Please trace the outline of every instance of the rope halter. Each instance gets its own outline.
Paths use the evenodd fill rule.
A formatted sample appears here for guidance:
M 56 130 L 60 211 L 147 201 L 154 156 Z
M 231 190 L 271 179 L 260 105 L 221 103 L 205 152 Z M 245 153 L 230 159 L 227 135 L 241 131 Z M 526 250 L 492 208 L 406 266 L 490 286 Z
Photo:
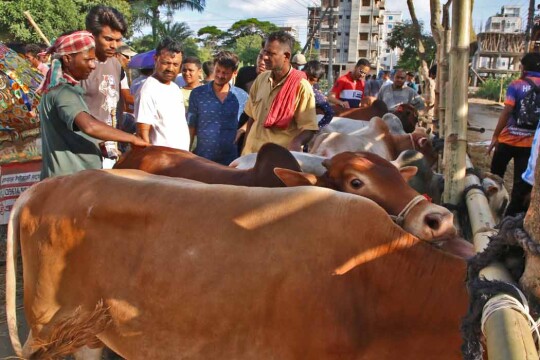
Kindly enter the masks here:
M 409 202 L 397 216 L 393 215 L 389 215 L 390 217 L 398 226 L 403 227 L 404 222 L 409 213 L 412 209 L 415 206 L 422 201 L 427 199 L 422 195 L 417 195 Z

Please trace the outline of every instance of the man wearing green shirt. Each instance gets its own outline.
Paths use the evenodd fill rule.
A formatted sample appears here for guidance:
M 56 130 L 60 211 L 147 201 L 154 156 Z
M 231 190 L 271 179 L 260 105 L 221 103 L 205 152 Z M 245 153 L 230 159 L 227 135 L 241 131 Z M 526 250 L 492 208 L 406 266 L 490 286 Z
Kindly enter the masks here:
M 84 91 L 79 85 L 79 81 L 86 79 L 95 67 L 95 41 L 93 35 L 86 31 L 77 31 L 58 38 L 48 52 L 53 55 L 51 67 L 42 86 L 43 96 L 39 106 L 42 141 L 42 166 L 41 179 L 55 176 L 71 174 L 86 169 L 98 169 L 102 167 L 101 152 L 98 144 L 99 140 L 106 140 L 127 142 L 137 146 L 148 146 L 146 142 L 134 135 L 120 131 L 96 119 L 91 115 L 83 98 Z

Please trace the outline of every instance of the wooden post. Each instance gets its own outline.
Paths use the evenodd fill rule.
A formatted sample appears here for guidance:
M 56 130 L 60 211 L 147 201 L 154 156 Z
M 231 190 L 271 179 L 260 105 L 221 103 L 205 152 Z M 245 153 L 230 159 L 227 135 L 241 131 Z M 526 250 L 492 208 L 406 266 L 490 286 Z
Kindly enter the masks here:
M 449 84 L 446 109 L 444 157 L 445 161 L 444 168 L 445 187 L 443 195 L 443 203 L 459 205 L 464 187 L 465 175 L 465 162 L 467 142 L 468 90 L 468 70 L 469 50 L 471 6 L 471 0 L 455 0 L 452 5 L 452 44 L 450 55 Z
M 535 180 L 531 196 L 531 202 L 525 218 L 524 225 L 525 229 L 529 235 L 536 243 L 540 243 L 540 155 L 537 159 L 535 170 Z M 526 265 L 524 274 L 520 280 L 520 284 L 525 288 L 533 293 L 536 297 L 540 296 L 540 283 L 538 275 L 538 271 L 540 270 L 540 257 L 534 255 L 526 252 Z
M 45 36 L 39 27 L 35 22 L 29 11 L 22 12 L 27 18 L 30 23 L 34 28 L 38 34 L 44 41 L 48 46 L 51 46 L 51 44 L 47 37 Z

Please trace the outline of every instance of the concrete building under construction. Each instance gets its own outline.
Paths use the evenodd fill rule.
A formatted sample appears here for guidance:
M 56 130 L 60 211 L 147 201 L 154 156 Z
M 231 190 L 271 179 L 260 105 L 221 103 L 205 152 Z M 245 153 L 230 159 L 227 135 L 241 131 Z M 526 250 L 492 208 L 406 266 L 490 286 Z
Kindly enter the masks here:
M 308 43 L 308 52 L 316 48 L 319 52 L 319 60 L 323 63 L 328 64 L 332 61 L 334 74 L 338 76 L 352 68 L 359 58 L 367 58 L 375 65 L 379 56 L 381 29 L 385 7 L 385 0 L 321 0 L 321 7 L 308 7 L 308 39 L 312 38 Z

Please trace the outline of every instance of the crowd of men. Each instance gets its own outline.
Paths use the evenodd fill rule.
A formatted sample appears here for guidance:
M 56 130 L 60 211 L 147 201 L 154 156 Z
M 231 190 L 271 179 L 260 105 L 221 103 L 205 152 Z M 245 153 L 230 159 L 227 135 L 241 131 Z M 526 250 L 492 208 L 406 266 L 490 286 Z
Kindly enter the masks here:
M 264 143 L 272 142 L 300 152 L 319 129 L 329 123 L 334 115 L 333 106 L 349 108 L 370 106 L 375 100 L 382 100 L 391 112 L 402 104 L 410 104 L 420 111 L 433 111 L 435 71 L 431 71 L 425 79 L 424 94 L 420 95 L 414 73 L 399 69 L 394 72 L 384 71 L 378 76 L 370 74 L 373 68 L 367 59 L 359 59 L 353 69 L 336 80 L 327 96 L 319 90 L 318 83 L 325 73 L 325 68 L 319 61 L 309 61 L 300 53 L 292 55 L 296 40 L 288 33 L 280 31 L 271 34 L 263 41 L 255 66 L 239 67 L 240 61 L 237 55 L 229 51 L 219 51 L 212 60 L 203 63 L 196 57 L 185 57 L 179 41 L 165 37 L 156 48 L 153 68 L 140 69 L 139 76 L 131 81 L 127 68 L 130 58 L 137 53 L 121 42 L 128 28 L 123 15 L 116 8 L 97 6 L 90 10 L 86 18 L 86 30 L 63 34 L 45 53 L 38 46 L 28 45 L 25 49 L 25 56 L 34 67 L 46 75 L 40 90 L 44 95 L 39 106 L 41 120 L 43 159 L 42 178 L 73 173 L 85 169 L 111 168 L 118 155 L 116 143 L 135 146 L 159 145 L 185 150 L 226 166 L 239 155 L 257 152 Z M 509 160 L 513 158 L 516 164 L 513 201 L 510 208 L 512 213 L 521 210 L 522 199 L 530 189 L 530 181 L 523 181 L 520 175 L 526 168 L 534 132 L 512 131 L 512 112 L 525 88 L 521 83 L 510 88 L 521 88 L 510 93 L 489 150 L 496 149 L 492 167 L 494 173 L 503 175 Z M 523 61 L 526 76 L 537 82 L 540 60 L 527 55 Z M 317 108 L 323 117 L 318 121 L 316 114 Z M 51 54 L 50 68 L 45 63 Z

